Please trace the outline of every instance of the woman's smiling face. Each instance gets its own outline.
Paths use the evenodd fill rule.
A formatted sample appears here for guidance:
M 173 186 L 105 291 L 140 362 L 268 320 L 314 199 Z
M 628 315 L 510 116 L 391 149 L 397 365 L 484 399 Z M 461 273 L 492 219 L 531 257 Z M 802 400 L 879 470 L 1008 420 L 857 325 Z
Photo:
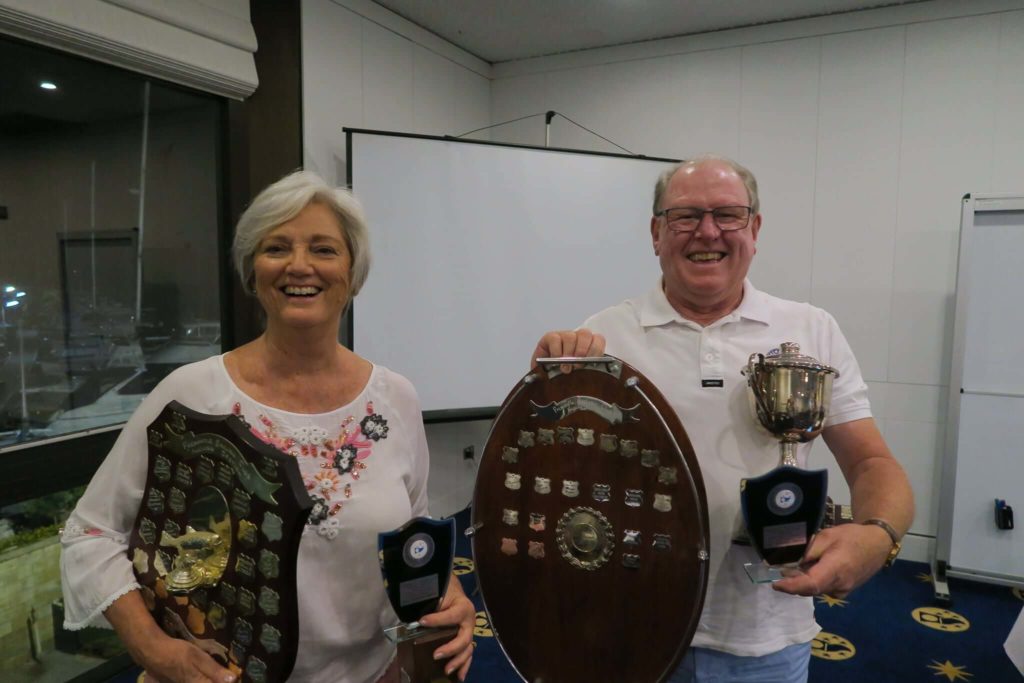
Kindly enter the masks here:
M 260 243 L 253 262 L 254 286 L 257 297 L 267 314 L 268 327 L 280 324 L 299 327 L 312 327 L 329 323 L 336 331 L 342 313 L 349 300 L 351 259 L 340 223 L 332 210 L 325 205 L 315 202 L 308 205 L 296 216 L 270 231 Z

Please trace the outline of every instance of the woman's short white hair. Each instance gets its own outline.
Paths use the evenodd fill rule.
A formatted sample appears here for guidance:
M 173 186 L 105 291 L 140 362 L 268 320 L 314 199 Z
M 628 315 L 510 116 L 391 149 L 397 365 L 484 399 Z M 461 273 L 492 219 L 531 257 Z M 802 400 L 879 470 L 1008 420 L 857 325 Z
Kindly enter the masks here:
M 258 194 L 244 212 L 237 223 L 232 248 L 233 261 L 246 292 L 253 294 L 254 260 L 260 244 L 269 232 L 293 218 L 311 203 L 319 203 L 329 208 L 337 218 L 351 258 L 349 300 L 356 296 L 366 280 L 371 265 L 367 224 L 362 206 L 348 189 L 331 187 L 317 173 L 298 169 L 267 187 Z

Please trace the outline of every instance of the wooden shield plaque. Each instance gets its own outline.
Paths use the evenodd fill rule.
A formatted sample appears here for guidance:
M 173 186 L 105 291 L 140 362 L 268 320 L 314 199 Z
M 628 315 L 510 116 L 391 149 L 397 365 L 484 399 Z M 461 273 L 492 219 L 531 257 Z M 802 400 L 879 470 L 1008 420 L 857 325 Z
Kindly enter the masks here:
M 556 364 L 543 364 L 524 377 L 508 395 L 491 430 L 479 467 L 473 501 L 473 551 L 480 588 L 494 632 L 513 666 L 524 680 L 564 683 L 604 681 L 651 683 L 663 681 L 680 662 L 694 634 L 702 608 L 708 577 L 708 519 L 704 486 L 695 455 L 679 419 L 655 386 L 635 369 L 611 356 L 562 375 Z
M 286 680 L 293 667 L 299 640 L 296 594 L 296 559 L 302 530 L 312 506 L 295 460 L 257 438 L 239 416 L 204 416 L 172 400 L 148 429 L 149 465 L 143 497 L 129 543 L 129 553 L 146 603 L 158 624 L 170 635 L 191 641 L 250 683 L 274 683 Z

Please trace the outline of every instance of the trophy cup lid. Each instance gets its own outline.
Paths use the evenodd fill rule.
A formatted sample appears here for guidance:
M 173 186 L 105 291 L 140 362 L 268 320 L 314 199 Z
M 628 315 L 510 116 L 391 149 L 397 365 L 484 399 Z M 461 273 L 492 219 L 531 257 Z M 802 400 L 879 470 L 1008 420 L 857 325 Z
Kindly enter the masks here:
M 765 356 L 763 362 L 767 366 L 793 368 L 799 368 L 821 372 L 831 373 L 837 378 L 840 373 L 834 368 L 823 363 L 812 357 L 800 353 L 800 345 L 795 342 L 782 342 L 780 346 L 779 355 Z

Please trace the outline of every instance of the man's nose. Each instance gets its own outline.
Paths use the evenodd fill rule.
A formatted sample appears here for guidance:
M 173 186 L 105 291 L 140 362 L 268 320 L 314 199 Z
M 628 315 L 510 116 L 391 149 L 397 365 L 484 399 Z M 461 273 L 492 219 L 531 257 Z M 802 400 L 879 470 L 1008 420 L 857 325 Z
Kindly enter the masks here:
M 694 234 L 711 239 L 717 238 L 720 230 L 714 220 L 712 212 L 707 211 L 702 215 Z

